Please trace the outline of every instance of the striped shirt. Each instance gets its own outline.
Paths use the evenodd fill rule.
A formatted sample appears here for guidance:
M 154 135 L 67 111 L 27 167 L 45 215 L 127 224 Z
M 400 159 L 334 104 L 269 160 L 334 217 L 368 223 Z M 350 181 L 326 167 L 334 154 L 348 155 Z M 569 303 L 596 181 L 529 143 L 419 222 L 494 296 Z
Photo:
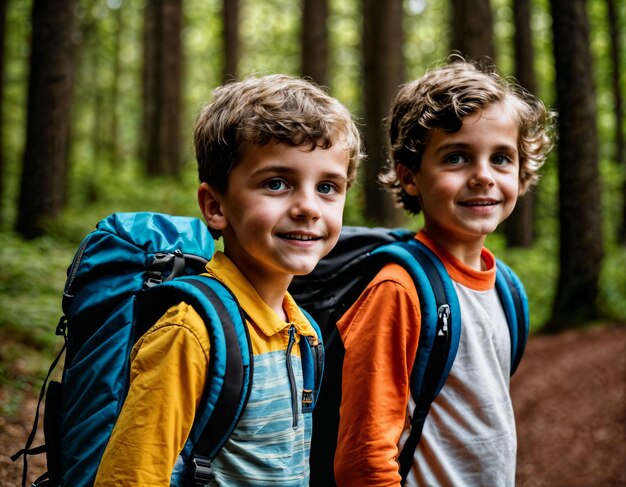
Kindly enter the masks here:
M 245 313 L 254 356 L 252 390 L 247 406 L 235 430 L 213 463 L 216 479 L 211 485 L 308 486 L 311 427 L 311 414 L 302 414 L 302 372 L 299 343 L 303 336 L 316 337 L 314 330 L 288 293 L 285 297 L 284 308 L 289 322 L 282 321 L 271 308 L 265 304 L 232 262 L 219 251 L 207 266 L 207 272 L 223 282 L 236 296 Z M 131 382 L 128 395 L 112 434 L 97 475 L 96 485 L 135 486 L 168 486 L 173 469 L 190 431 L 206 383 L 210 343 L 208 333 L 200 317 L 191 306 L 181 303 L 168 311 L 136 344 L 131 355 Z

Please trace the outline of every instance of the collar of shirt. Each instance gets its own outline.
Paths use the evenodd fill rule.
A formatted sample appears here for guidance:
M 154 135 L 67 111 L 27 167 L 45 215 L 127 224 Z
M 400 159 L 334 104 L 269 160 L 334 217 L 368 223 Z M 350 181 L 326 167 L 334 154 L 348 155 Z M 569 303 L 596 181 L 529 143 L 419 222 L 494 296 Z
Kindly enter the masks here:
M 317 337 L 315 331 L 289 293 L 286 293 L 283 303 L 283 307 L 288 318 L 288 322 L 283 321 L 261 298 L 242 273 L 226 255 L 217 251 L 207 265 L 206 269 L 208 274 L 222 283 L 232 291 L 250 320 L 268 336 L 271 336 L 293 324 L 299 335 Z
M 437 255 L 444 265 L 448 273 L 453 280 L 465 286 L 475 290 L 482 291 L 488 290 L 494 288 L 496 277 L 496 260 L 494 255 L 484 246 L 481 251 L 481 257 L 487 268 L 484 272 L 473 269 L 466 265 L 432 239 L 424 230 L 420 230 L 415 238 L 424 244 Z

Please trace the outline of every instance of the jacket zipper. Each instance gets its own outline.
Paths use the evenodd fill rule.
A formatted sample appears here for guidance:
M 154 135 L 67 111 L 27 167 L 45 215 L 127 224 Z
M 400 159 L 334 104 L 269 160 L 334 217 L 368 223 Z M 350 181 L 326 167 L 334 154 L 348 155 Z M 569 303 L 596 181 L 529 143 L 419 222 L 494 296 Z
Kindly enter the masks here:
M 291 324 L 289 330 L 289 340 L 286 355 L 286 364 L 291 393 L 292 413 L 293 420 L 292 423 L 292 427 L 295 428 L 298 426 L 298 416 L 297 418 L 298 408 L 297 390 L 291 357 L 291 353 L 293 346 L 295 343 L 295 328 L 293 324 Z

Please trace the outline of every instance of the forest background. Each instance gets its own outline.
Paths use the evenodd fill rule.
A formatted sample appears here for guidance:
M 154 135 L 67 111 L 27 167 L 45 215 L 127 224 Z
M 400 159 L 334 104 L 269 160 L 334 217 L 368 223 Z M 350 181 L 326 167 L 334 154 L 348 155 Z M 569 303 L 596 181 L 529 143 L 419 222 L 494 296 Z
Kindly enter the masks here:
M 569 328 L 596 327 L 609 323 L 626 324 L 626 179 L 624 96 L 626 89 L 625 31 L 626 3 L 613 0 L 65 0 L 0 0 L 0 330 L 0 389 L 0 415 L 8 417 L 19 413 L 24 398 L 33 394 L 60 344 L 53 331 L 61 314 L 61 296 L 67 268 L 80 240 L 104 217 L 116 211 L 152 211 L 198 216 L 195 194 L 198 182 L 190 132 L 195 115 L 217 85 L 234 77 L 279 72 L 310 76 L 350 109 L 361 125 L 368 157 L 346 207 L 345 224 L 420 227 L 420 219 L 406 220 L 374 182 L 385 156 L 383 120 L 399 84 L 418 77 L 454 50 L 474 59 L 492 59 L 503 74 L 514 78 L 558 112 L 558 142 L 543 170 L 538 188 L 520 202 L 512 221 L 488 239 L 488 246 L 521 276 L 529 295 L 533 333 L 559 333 Z

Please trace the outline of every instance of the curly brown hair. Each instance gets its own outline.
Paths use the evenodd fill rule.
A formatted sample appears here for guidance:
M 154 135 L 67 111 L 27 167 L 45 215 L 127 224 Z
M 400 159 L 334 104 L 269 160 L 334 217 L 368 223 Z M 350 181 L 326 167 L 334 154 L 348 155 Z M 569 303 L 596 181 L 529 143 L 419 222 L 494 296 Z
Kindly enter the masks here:
M 225 191 L 228 185 L 228 175 L 240 160 L 245 152 L 254 146 L 263 146 L 273 141 L 293 146 L 309 146 L 312 151 L 317 147 L 327 149 L 338 143 L 343 144 L 349 156 L 348 187 L 356 178 L 356 171 L 362 157 L 360 133 L 346 107 L 312 82 L 283 74 L 274 74 L 257 77 L 253 76 L 218 87 L 213 92 L 212 101 L 203 107 L 196 119 L 193 135 L 200 182 L 206 182 L 216 190 Z
M 414 172 L 419 171 L 423 153 L 433 130 L 440 129 L 449 132 L 456 132 L 462 127 L 464 118 L 499 102 L 509 103 L 519 122 L 519 132 L 518 144 L 520 167 L 520 194 L 526 192 L 539 178 L 538 172 L 553 145 L 553 125 L 555 114 L 547 109 L 543 103 L 512 80 L 500 76 L 494 67 L 483 67 L 478 64 L 455 57 L 446 65 L 438 67 L 416 80 L 404 85 L 399 89 L 391 109 L 388 121 L 389 155 L 387 166 L 378 179 L 394 195 L 397 205 L 415 215 L 421 211 L 418 197 L 410 195 L 403 190 L 396 174 L 397 165 L 402 164 Z

